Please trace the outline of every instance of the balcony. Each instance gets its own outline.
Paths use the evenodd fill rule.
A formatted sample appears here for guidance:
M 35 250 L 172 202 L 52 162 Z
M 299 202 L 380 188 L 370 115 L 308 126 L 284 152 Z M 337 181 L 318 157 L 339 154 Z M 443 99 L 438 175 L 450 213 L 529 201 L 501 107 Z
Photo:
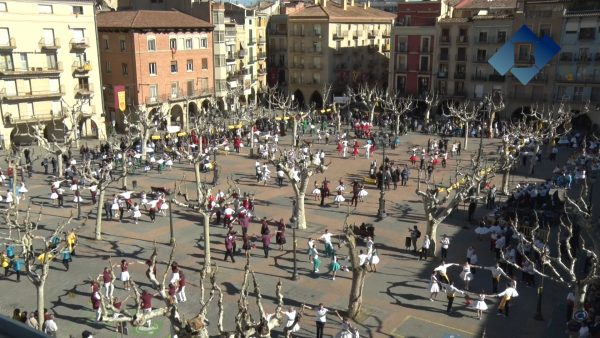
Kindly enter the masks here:
M 352 35 L 352 39 L 359 39 L 359 33 L 358 32 L 354 32 Z M 363 35 L 361 34 L 360 34 L 361 37 Z
M 319 30 L 320 31 L 314 30 L 313 33 L 316 38 L 321 38 L 322 36 L 322 32 Z
M 456 54 L 456 61 L 461 62 L 465 62 L 466 60 L 466 54 Z
M 475 63 L 487 63 L 488 61 L 486 56 L 476 55 L 474 57 L 473 55 L 472 61 Z
M 431 72 L 431 69 L 428 67 L 419 67 L 418 72 L 420 74 L 427 74 Z
M 560 55 L 559 62 L 563 63 L 564 62 L 572 62 L 574 58 L 572 53 L 561 53 Z
M 382 51 L 385 52 L 389 52 L 391 51 L 391 47 L 390 44 L 384 44 L 382 47 Z
M 59 98 L 65 94 L 64 86 L 61 86 L 56 90 L 27 91 L 11 93 L 7 93 L 5 88 L 0 89 L 0 97 L 4 98 L 5 102 L 13 102 L 33 100 L 44 99 Z
M 92 69 L 91 63 L 89 61 L 84 63 L 85 62 L 75 61 L 72 65 L 72 72 L 76 75 L 85 75 L 89 73 Z
M 556 82 L 561 83 L 567 83 L 588 84 L 600 84 L 600 75 L 578 76 L 557 74 L 556 78 Z
M 437 76 L 437 78 L 442 79 L 447 79 L 448 77 L 448 72 L 446 71 L 438 71 Z
M 378 36 L 377 35 L 375 31 L 369 31 L 368 34 L 368 38 L 370 39 L 374 39 Z
M 89 43 L 87 38 L 78 38 L 76 39 L 74 38 L 70 40 L 70 45 L 71 49 L 76 50 L 80 50 L 85 49 L 89 47 Z
M 453 79 L 454 78 L 456 80 L 464 80 L 466 76 L 467 75 L 463 72 L 456 72 L 455 71 Z
M 55 120 L 59 120 L 65 118 L 69 111 L 66 107 L 62 107 L 61 111 L 55 113 L 51 110 L 46 113 L 39 112 L 30 113 L 26 115 L 13 116 L 9 114 L 5 114 L 5 121 L 7 124 L 11 124 L 23 122 L 24 123 L 41 122 Z M 90 108 L 95 112 L 94 107 Z
M 494 82 L 504 82 L 506 77 L 502 75 L 494 74 L 493 74 L 489 76 L 489 81 Z
M 235 37 L 231 38 L 230 37 L 226 37 L 225 42 L 226 45 L 236 45 L 236 41 Z
M 267 58 L 267 54 L 264 52 L 261 52 L 257 53 L 257 56 L 258 60 L 265 60 Z
M 339 31 L 341 32 L 334 32 L 333 36 L 333 40 L 342 40 L 348 37 L 348 32 L 347 31 L 343 32 Z
M 245 50 L 244 51 L 243 49 L 238 52 L 238 57 L 239 59 L 243 59 L 245 58 L 247 54 Z
M 44 39 L 46 38 L 41 38 L 38 44 L 39 48 L 43 50 L 55 50 L 60 48 L 60 39 L 56 38 L 50 40 Z
M 545 83 L 548 81 L 548 77 L 544 74 L 538 74 L 530 80 L 530 83 Z
M 466 97 L 466 91 L 463 89 L 455 89 L 454 92 L 453 96 L 456 97 Z
M 489 78 L 485 75 L 481 74 L 474 74 L 476 75 L 472 75 L 471 78 L 472 81 L 487 81 L 488 79 Z
M 439 56 L 439 60 L 442 61 L 448 61 L 449 59 L 449 55 L 447 54 L 440 54 Z
M 79 84 L 75 86 L 74 91 L 74 95 L 77 96 L 91 96 L 93 93 L 94 92 L 93 85 L 88 83 L 89 84 Z
M 8 51 L 13 50 L 17 47 L 16 45 L 16 41 L 14 37 L 10 37 L 8 41 L 4 41 L 0 42 L 0 51 Z
M 457 44 L 467 44 L 469 39 L 467 35 L 459 35 L 456 40 Z
M 234 53 L 230 52 L 226 54 L 226 63 L 230 64 L 235 63 L 236 59 L 236 57 Z
M 263 37 L 259 37 L 258 42 L 259 46 L 260 45 L 266 44 L 266 38 Z
M 63 67 L 62 62 L 58 62 L 57 65 L 50 67 L 31 67 L 28 69 L 20 69 L 8 68 L 0 67 L 0 77 L 4 78 L 8 77 L 29 78 L 39 77 L 58 76 L 63 71 Z
M 450 43 L 450 37 L 447 35 L 442 35 L 440 38 L 440 44 L 442 45 L 446 45 Z
M 251 46 L 256 44 L 256 39 L 252 38 L 253 39 L 249 39 L 247 43 L 248 46 Z
M 514 60 L 514 66 L 519 67 L 529 67 L 534 65 L 535 63 L 535 59 L 534 61 L 533 55 L 522 55 L 520 56 Z
M 575 57 L 575 61 L 579 62 L 580 63 L 587 63 L 592 61 L 592 56 L 587 54 L 580 54 Z
M 249 65 L 250 64 L 256 63 L 256 58 L 252 57 L 250 57 L 248 61 Z
M 391 36 L 389 31 L 384 31 L 382 34 L 382 38 L 390 38 Z

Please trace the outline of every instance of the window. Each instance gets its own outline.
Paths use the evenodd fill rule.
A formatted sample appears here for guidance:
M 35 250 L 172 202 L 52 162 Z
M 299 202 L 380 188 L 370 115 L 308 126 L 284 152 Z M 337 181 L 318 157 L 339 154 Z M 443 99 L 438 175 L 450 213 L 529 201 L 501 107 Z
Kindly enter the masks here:
M 500 43 L 504 43 L 506 40 L 506 32 L 502 31 L 499 31 L 497 34 L 497 42 Z
M 221 31 L 215 31 L 213 34 L 214 39 L 215 37 L 215 42 L 218 43 L 224 42 L 225 40 L 225 32 Z
M 595 27 L 591 27 L 589 28 L 580 28 L 579 35 L 579 40 L 594 40 L 595 38 Z
M 185 49 L 187 50 L 191 50 L 193 47 L 192 39 L 191 38 L 187 38 L 186 40 L 185 38 Z
M 208 68 L 208 59 L 206 58 L 202 58 L 202 70 L 207 70 Z
M 104 38 L 103 41 L 104 48 L 105 50 L 109 50 L 109 46 L 110 47 L 108 38 Z
M 204 37 L 203 36 L 200 40 L 200 48 L 208 48 L 208 38 Z
M 150 101 L 152 102 L 156 101 L 158 94 L 158 86 L 155 84 L 151 84 L 153 85 L 149 85 L 149 95 L 151 99 L 155 99 L 153 100 Z
M 225 58 L 226 59 L 225 55 L 221 54 L 222 55 L 215 55 L 215 67 L 224 67 L 226 64 Z
M 57 56 L 56 54 L 46 54 L 46 60 L 47 68 L 50 69 L 58 70 L 59 69 L 58 65 Z
M 172 82 L 171 85 L 171 97 L 175 98 L 178 97 L 178 82 Z
M 53 9 L 52 5 L 40 4 L 38 4 L 38 12 L 41 14 L 51 14 L 53 13 Z
M 199 79 L 200 89 L 204 90 L 209 89 L 208 83 L 208 78 L 201 78 Z
M 23 70 L 28 70 L 28 58 L 26 53 L 20 53 L 20 68 Z
M 481 43 L 486 43 L 487 41 L 487 32 L 479 32 L 479 37 L 478 42 Z
M 194 84 L 195 86 L 194 80 L 188 80 L 186 84 L 187 90 L 187 96 L 193 96 L 194 94 Z
M 111 65 L 110 61 L 106 61 L 105 64 L 105 69 L 106 73 L 110 73 L 112 72 L 111 67 Z
M 148 39 L 147 44 L 148 51 L 156 51 L 156 40 L 154 39 Z
M 428 37 L 422 37 L 421 42 L 421 52 L 428 53 L 430 48 L 430 38 Z
M 420 58 L 420 62 L 419 71 L 424 72 L 430 71 L 429 70 L 429 57 L 427 56 L 421 56 Z
M 7 7 L 5 2 L 0 2 L 0 12 L 5 12 L 7 11 Z
M 74 6 L 72 7 L 73 11 L 73 14 L 79 15 L 83 15 L 83 6 Z
M 529 65 L 529 64 L 533 63 L 533 61 L 531 55 L 532 45 L 530 44 L 517 44 L 515 50 L 515 57 L 514 59 L 515 63 L 520 64 L 525 64 Z
M 171 50 L 177 50 L 177 42 L 176 38 L 170 38 L 169 41 L 169 45 Z
M 542 36 L 551 36 L 551 24 L 540 24 L 539 35 Z
M 150 64 L 149 62 L 149 74 L 152 75 L 157 75 L 157 67 L 155 62 L 151 62 Z
M 192 59 L 188 59 L 186 63 L 186 70 L 189 72 L 193 71 L 193 61 Z
M 124 39 L 120 39 L 119 43 L 120 47 L 120 51 L 122 52 L 125 52 L 126 50 L 126 43 Z
M 317 36 L 321 36 L 321 25 L 314 25 L 314 35 Z
M 124 75 L 128 75 L 128 67 L 127 63 L 122 63 L 122 74 Z
M 483 62 L 487 61 L 487 55 L 486 50 L 484 50 L 478 49 L 477 51 L 476 60 L 479 62 Z
M 170 65 L 170 69 L 171 73 L 177 73 L 178 69 L 177 61 L 171 61 Z

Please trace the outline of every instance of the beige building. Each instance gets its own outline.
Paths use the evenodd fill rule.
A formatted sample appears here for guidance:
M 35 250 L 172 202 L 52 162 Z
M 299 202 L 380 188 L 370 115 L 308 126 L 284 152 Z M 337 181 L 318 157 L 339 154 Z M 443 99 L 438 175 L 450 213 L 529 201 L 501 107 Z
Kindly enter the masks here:
M 396 15 L 372 8 L 366 3 L 361 6 L 355 6 L 354 1 L 343 1 L 339 4 L 325 0 L 321 2 L 317 0 L 315 4 L 303 8 L 289 14 L 287 25 L 287 61 L 289 81 L 288 90 L 299 104 L 313 104 L 318 107 L 323 104 L 323 85 L 332 85 L 334 94 L 342 94 L 348 87 L 366 83 L 387 88 L 391 27 Z M 324 98 L 326 102 L 331 98 Z
M 2 117 L 0 142 L 7 147 L 12 139 L 16 142 L 25 141 L 21 135 L 26 132 L 29 124 L 40 123 L 46 126 L 44 132 L 46 137 L 61 140 L 65 130 L 78 127 L 80 137 L 106 138 L 106 131 L 102 106 L 102 88 L 100 77 L 94 8 L 94 1 L 56 1 L 0 0 L 0 112 Z M 72 110 L 75 105 L 84 114 L 74 127 L 69 119 L 64 119 L 66 111 Z

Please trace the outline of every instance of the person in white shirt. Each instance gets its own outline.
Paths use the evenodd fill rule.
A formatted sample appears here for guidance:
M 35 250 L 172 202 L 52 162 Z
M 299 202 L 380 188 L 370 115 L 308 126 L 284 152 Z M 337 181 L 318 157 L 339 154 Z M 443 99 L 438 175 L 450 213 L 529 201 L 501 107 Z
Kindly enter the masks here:
M 446 234 L 445 233 L 440 241 L 441 245 L 442 243 L 441 254 L 441 259 L 444 260 L 446 259 L 447 255 L 447 251 L 449 247 L 450 241 Z
M 360 250 L 359 253 L 359 257 L 358 255 L 359 261 L 359 266 L 363 266 L 367 263 L 369 256 L 362 251 L 364 250 Z
M 332 234 L 328 232 L 328 229 L 325 229 L 324 233 L 318 239 L 323 240 L 324 244 L 324 248 L 325 256 L 329 257 L 333 255 L 333 245 L 331 240 Z
M 443 260 L 442 262 L 439 266 L 434 269 L 434 272 L 437 272 L 442 278 L 445 283 L 449 285 L 450 281 L 447 275 L 447 268 L 448 268 L 452 266 L 458 266 L 458 264 L 454 263 L 450 263 L 446 264 Z
M 517 291 L 516 290 L 516 284 L 515 284 L 511 282 L 511 283 L 507 285 L 506 289 L 502 292 L 496 295 L 496 297 L 502 297 L 502 299 L 499 305 L 498 310 L 498 314 L 502 314 L 503 311 L 506 318 L 507 317 L 509 316 L 509 305 L 511 300 L 519 295 Z
M 420 253 L 419 258 L 419 260 L 427 260 L 430 244 L 431 241 L 430 240 L 428 235 L 426 234 L 425 233 L 424 237 Z
M 330 311 L 326 308 L 324 308 L 323 303 L 320 303 L 316 309 L 315 308 L 316 326 L 316 338 L 322 338 L 323 336 L 324 327 L 326 322 L 326 318 L 327 314 Z
M 49 315 L 49 319 L 45 320 L 44 325 L 44 333 L 51 337 L 56 337 L 57 335 L 58 328 L 53 315 Z

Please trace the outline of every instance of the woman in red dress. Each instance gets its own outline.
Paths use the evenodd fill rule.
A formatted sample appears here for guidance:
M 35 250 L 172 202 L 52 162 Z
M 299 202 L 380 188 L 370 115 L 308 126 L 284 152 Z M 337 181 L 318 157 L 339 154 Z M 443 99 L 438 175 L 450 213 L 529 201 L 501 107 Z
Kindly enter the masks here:
M 358 156 L 359 150 L 360 145 L 358 141 L 355 140 L 354 142 L 353 149 L 353 153 L 352 153 L 354 160 Z

